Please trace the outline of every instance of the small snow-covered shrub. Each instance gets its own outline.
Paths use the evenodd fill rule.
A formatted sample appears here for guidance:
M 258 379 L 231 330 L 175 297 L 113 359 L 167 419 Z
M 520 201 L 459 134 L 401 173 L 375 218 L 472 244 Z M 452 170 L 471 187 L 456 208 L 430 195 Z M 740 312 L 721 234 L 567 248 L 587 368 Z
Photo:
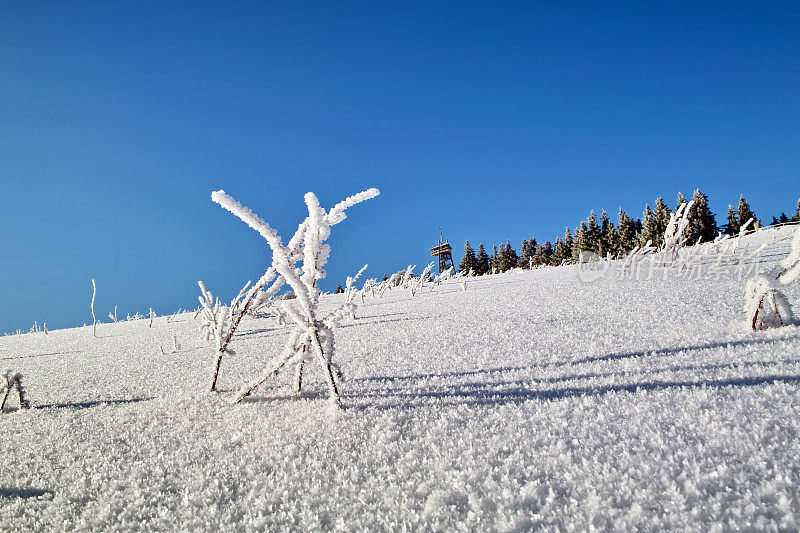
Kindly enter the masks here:
M 787 298 L 781 291 L 782 286 L 795 282 L 800 276 L 800 230 L 795 230 L 789 255 L 774 269 L 768 272 L 763 272 L 748 282 L 746 290 L 746 302 L 745 307 L 749 325 L 754 330 L 763 330 L 790 324 L 793 319 L 792 310 Z
M 315 356 L 324 366 L 331 398 L 335 405 L 341 405 L 336 381 L 343 379 L 341 373 L 332 360 L 334 353 L 334 342 L 333 327 L 343 318 L 351 313 L 353 302 L 346 302 L 342 307 L 323 318 L 319 318 L 318 304 L 320 292 L 316 282 L 325 276 L 324 266 L 330 254 L 330 246 L 324 243 L 330 235 L 332 226 L 341 222 L 346 218 L 345 211 L 350 207 L 378 195 L 379 191 L 373 188 L 347 198 L 326 212 L 320 205 L 316 195 L 310 192 L 304 198 L 309 213 L 288 243 L 284 245 L 274 229 L 250 210 L 220 190 L 212 193 L 212 200 L 219 204 L 246 223 L 266 240 L 273 253 L 272 266 L 293 290 L 296 298 L 282 302 L 283 308 L 294 323 L 292 333 L 282 356 L 275 361 L 259 376 L 240 392 L 237 402 L 241 401 L 267 380 L 288 365 L 296 365 L 296 389 L 301 390 L 304 366 L 309 356 Z
M 2 404 L 0 402 L 0 412 L 4 412 L 5 406 L 12 390 L 16 387 L 18 394 L 20 409 L 28 409 L 30 405 L 25 395 L 25 391 L 22 382 L 22 374 L 18 373 L 13 373 L 10 369 L 5 371 L 3 378 L 3 382 L 0 382 L 0 394 L 3 394 Z

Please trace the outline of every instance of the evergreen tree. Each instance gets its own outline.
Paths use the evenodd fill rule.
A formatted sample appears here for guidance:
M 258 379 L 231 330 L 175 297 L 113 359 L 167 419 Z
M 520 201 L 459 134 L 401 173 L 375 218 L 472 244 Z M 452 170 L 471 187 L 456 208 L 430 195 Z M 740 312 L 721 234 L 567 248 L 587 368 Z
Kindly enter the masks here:
M 535 238 L 528 240 L 523 240 L 520 247 L 521 254 L 519 258 L 517 266 L 526 269 L 530 268 L 530 261 L 532 258 L 535 250 L 536 242 Z
M 574 240 L 569 228 L 567 227 L 565 230 L 564 244 L 567 248 L 568 252 L 566 259 L 572 259 L 572 251 L 574 244 Z
M 753 219 L 753 221 L 749 227 L 751 230 L 755 228 L 755 225 L 759 223 L 758 219 L 757 219 L 755 214 L 750 207 L 748 203 L 744 198 L 742 194 L 740 196 L 738 208 L 738 219 L 741 225 L 745 225 L 749 220 Z
M 477 261 L 476 256 L 474 251 L 471 247 L 468 241 L 465 241 L 465 250 L 464 255 L 458 267 L 461 272 L 467 273 L 471 270 L 475 272 L 477 265 Z
M 800 199 L 798 199 L 797 206 L 797 210 L 795 214 L 793 216 L 791 220 L 795 222 L 800 222 Z
M 636 225 L 633 221 L 621 207 L 618 214 L 617 238 L 618 237 L 617 245 L 615 248 L 615 253 L 621 255 L 627 255 L 636 245 L 637 236 Z
M 732 236 L 738 234 L 740 229 L 740 220 L 737 211 L 733 209 L 733 208 L 730 204 L 728 208 L 727 223 L 724 228 L 726 234 Z
M 553 257 L 553 247 L 549 241 L 545 241 L 545 243 L 538 248 L 534 257 L 534 263 L 537 265 L 550 265 Z
M 496 245 L 493 245 L 493 253 L 490 258 L 490 272 L 497 272 L 499 269 L 499 261 L 500 259 L 498 255 L 498 250 Z
M 701 242 L 708 242 L 712 241 L 716 238 L 718 231 L 715 216 L 708 206 L 708 197 L 697 188 L 693 196 L 694 203 L 688 214 L 688 225 L 686 229 L 687 244 L 692 245 Z
M 615 254 L 616 243 L 617 239 L 616 231 L 605 210 L 603 208 L 601 216 L 601 222 L 600 255 L 604 256 L 609 253 Z
M 552 264 L 555 266 L 559 266 L 565 261 L 571 259 L 571 250 L 559 236 L 556 241 L 553 251 L 553 259 Z
M 773 216 L 772 218 L 771 225 L 775 225 L 779 224 L 779 222 L 777 218 Z M 782 213 L 783 216 L 785 216 L 785 213 Z
M 576 230 L 575 237 L 573 241 L 572 252 L 572 259 L 576 264 L 580 259 L 580 255 L 581 251 L 588 251 L 589 249 L 588 227 L 586 221 L 582 221 Z
M 337 287 L 335 291 L 335 295 L 336 294 L 344 293 L 345 292 L 341 285 L 337 285 Z
M 777 222 L 781 224 L 786 223 L 791 221 L 791 219 L 787 216 L 785 212 L 781 212 L 781 214 Z
M 389 279 L 387 274 L 385 273 L 383 277 L 382 281 L 387 281 Z
M 642 227 L 638 237 L 637 244 L 642 247 L 646 245 L 648 241 L 651 241 L 651 245 L 655 245 L 656 225 L 656 219 L 655 214 L 651 209 L 649 205 L 646 205 L 641 221 Z
M 513 268 L 517 266 L 519 258 L 516 252 L 510 244 L 508 240 L 505 246 L 501 245 L 501 249 L 500 270 L 504 272 Z
M 587 221 L 587 243 L 588 248 L 582 248 L 582 250 L 591 251 L 599 254 L 602 247 L 602 234 L 600 226 L 598 225 L 596 215 L 592 209 Z
M 490 262 L 490 258 L 486 253 L 482 243 L 480 243 L 478 251 L 476 258 L 476 274 L 483 275 L 488 273 L 491 271 Z
M 672 212 L 666 204 L 663 199 L 659 197 L 656 201 L 655 217 L 656 223 L 652 233 L 653 246 L 659 247 L 663 244 L 664 234 L 669 223 Z M 679 199 L 683 199 L 682 195 L 679 194 Z

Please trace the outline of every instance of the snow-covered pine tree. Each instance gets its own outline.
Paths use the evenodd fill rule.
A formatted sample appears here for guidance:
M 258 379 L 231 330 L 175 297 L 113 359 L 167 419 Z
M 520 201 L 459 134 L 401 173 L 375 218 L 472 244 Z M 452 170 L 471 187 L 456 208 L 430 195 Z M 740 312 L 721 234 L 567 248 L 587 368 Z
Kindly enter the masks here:
M 588 248 L 582 250 L 587 250 L 600 254 L 603 246 L 602 241 L 602 232 L 601 228 L 598 224 L 595 212 L 592 209 L 587 220 L 587 242 Z
M 637 235 L 635 222 L 631 219 L 625 211 L 620 207 L 618 215 L 617 237 L 618 237 L 615 253 L 619 255 L 627 255 L 636 245 L 636 239 Z
M 546 240 L 542 245 L 538 247 L 534 257 L 534 264 L 546 266 L 551 264 L 553 256 L 553 248 L 551 243 Z
M 572 248 L 572 261 L 576 263 L 580 261 L 580 253 L 583 251 L 590 251 L 588 228 L 586 221 L 582 221 L 576 231 Z
M 504 247 L 502 244 L 501 247 L 502 253 L 500 263 L 500 270 L 504 272 L 516 267 L 518 262 L 519 258 L 514 248 L 510 244 L 510 240 L 508 240 Z
M 724 227 L 725 234 L 730 236 L 734 236 L 738 235 L 740 227 L 740 221 L 737 210 L 734 210 L 733 206 L 729 204 L 728 208 L 727 221 Z
M 615 246 L 617 238 L 614 226 L 604 209 L 601 211 L 600 234 L 600 255 L 604 256 L 609 253 L 614 254 L 616 253 Z
M 717 237 L 718 229 L 714 214 L 710 209 L 707 196 L 698 189 L 694 192 L 692 199 L 694 203 L 689 210 L 688 217 L 689 223 L 686 232 L 687 244 L 692 245 L 701 242 L 712 242 Z
M 471 247 L 468 241 L 465 241 L 465 248 L 464 255 L 460 262 L 458 267 L 460 272 L 469 272 L 471 268 L 474 271 L 476 268 L 477 263 L 476 256 L 474 251 Z
M 797 209 L 791 220 L 795 222 L 800 222 L 800 199 L 798 199 L 797 204 Z
M 738 217 L 740 224 L 744 224 L 753 218 L 753 222 L 749 229 L 751 230 L 755 228 L 759 223 L 755 213 L 751 209 L 748 202 L 744 199 L 743 195 L 740 195 L 739 203 L 738 208 Z
M 655 218 L 655 225 L 653 229 L 653 233 L 647 238 L 652 240 L 652 246 L 657 248 L 663 245 L 663 238 L 671 217 L 673 213 L 661 197 L 660 197 L 656 199 Z M 679 193 L 679 198 L 684 198 Z M 685 199 L 681 202 L 681 203 L 685 202 Z
M 574 245 L 574 239 L 570 231 L 569 227 L 565 228 L 564 244 L 567 249 L 567 255 L 565 259 L 572 260 L 572 252 Z
M 505 255 L 505 244 L 501 243 L 500 244 L 497 249 L 496 260 L 496 264 L 497 272 L 504 272 L 503 268 L 506 264 Z
M 536 242 L 534 237 L 533 239 L 526 239 L 522 241 L 520 249 L 521 253 L 518 262 L 516 266 L 522 268 L 526 269 L 530 268 L 531 262 L 534 252 Z
M 490 257 L 490 272 L 493 273 L 497 272 L 499 269 L 499 263 L 500 259 L 498 250 L 497 245 L 493 245 L 493 252 Z
M 553 253 L 552 264 L 555 266 L 559 266 L 565 261 L 571 259 L 571 251 L 560 237 L 558 237 L 555 244 L 553 249 Z
M 475 271 L 477 275 L 484 275 L 491 272 L 490 259 L 486 252 L 482 243 L 480 243 L 476 257 L 476 267 Z
M 642 225 L 642 228 L 637 240 L 637 246 L 644 246 L 649 241 L 653 244 L 656 228 L 656 220 L 654 212 L 651 209 L 649 205 L 646 205 L 641 221 Z

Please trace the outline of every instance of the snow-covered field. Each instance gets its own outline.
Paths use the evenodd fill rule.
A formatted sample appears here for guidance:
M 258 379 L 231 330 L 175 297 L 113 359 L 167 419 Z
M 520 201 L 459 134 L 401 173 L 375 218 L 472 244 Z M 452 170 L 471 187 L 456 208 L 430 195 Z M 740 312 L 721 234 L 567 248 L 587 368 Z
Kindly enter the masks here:
M 306 394 L 291 394 L 291 372 L 264 385 L 246 404 L 230 405 L 234 392 L 280 353 L 288 332 L 268 320 L 245 319 L 232 347 L 239 353 L 223 362 L 220 394 L 207 393 L 213 365 L 213 347 L 197 338 L 199 324 L 191 314 L 157 319 L 151 330 L 147 320 L 99 325 L 97 340 L 89 327 L 0 338 L 0 364 L 23 373 L 33 409 L 0 415 L 0 530 L 196 529 L 388 530 L 673 529 L 799 529 L 800 520 L 800 328 L 796 325 L 755 334 L 744 327 L 744 280 L 732 266 L 717 279 L 671 276 L 665 279 L 580 281 L 574 266 L 470 278 L 466 293 L 456 281 L 412 296 L 397 289 L 360 307 L 356 319 L 336 329 L 337 359 L 345 373 L 342 412 L 330 408 L 319 364 L 308 366 Z M 788 229 L 750 236 L 740 252 L 766 241 L 764 257 L 773 262 L 788 251 Z M 785 291 L 796 312 L 800 310 L 800 286 Z M 342 296 L 326 296 L 324 306 L 332 308 Z

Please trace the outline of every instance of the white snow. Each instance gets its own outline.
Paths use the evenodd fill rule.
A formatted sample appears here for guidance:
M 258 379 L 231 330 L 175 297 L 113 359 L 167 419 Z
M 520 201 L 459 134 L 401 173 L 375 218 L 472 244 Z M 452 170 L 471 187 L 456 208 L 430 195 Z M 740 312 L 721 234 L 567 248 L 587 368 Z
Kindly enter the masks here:
M 232 405 L 236 390 L 280 353 L 290 333 L 270 319 L 244 318 L 222 370 L 219 394 L 206 392 L 214 358 L 208 344 L 198 339 L 199 320 L 190 312 L 172 318 L 99 324 L 94 339 L 91 327 L 0 337 L 0 366 L 23 373 L 31 409 L 0 415 L 0 530 L 215 530 L 451 530 L 514 531 L 534 529 L 798 529 L 800 525 L 800 330 L 797 324 L 758 333 L 748 330 L 743 309 L 746 280 L 728 263 L 720 278 L 610 279 L 582 284 L 573 266 L 470 278 L 467 292 L 454 280 L 413 296 L 398 287 L 379 298 L 366 297 L 352 321 L 336 328 L 336 357 L 347 379 L 341 385 L 343 411 L 331 410 L 320 366 L 309 367 L 303 396 L 291 394 L 291 373 L 268 382 L 243 404 Z M 771 267 L 788 254 L 790 228 L 743 237 L 737 255 L 766 246 L 761 255 Z M 800 309 L 800 283 L 783 287 L 795 310 Z M 343 295 L 322 296 L 321 307 L 332 311 L 344 302 Z

